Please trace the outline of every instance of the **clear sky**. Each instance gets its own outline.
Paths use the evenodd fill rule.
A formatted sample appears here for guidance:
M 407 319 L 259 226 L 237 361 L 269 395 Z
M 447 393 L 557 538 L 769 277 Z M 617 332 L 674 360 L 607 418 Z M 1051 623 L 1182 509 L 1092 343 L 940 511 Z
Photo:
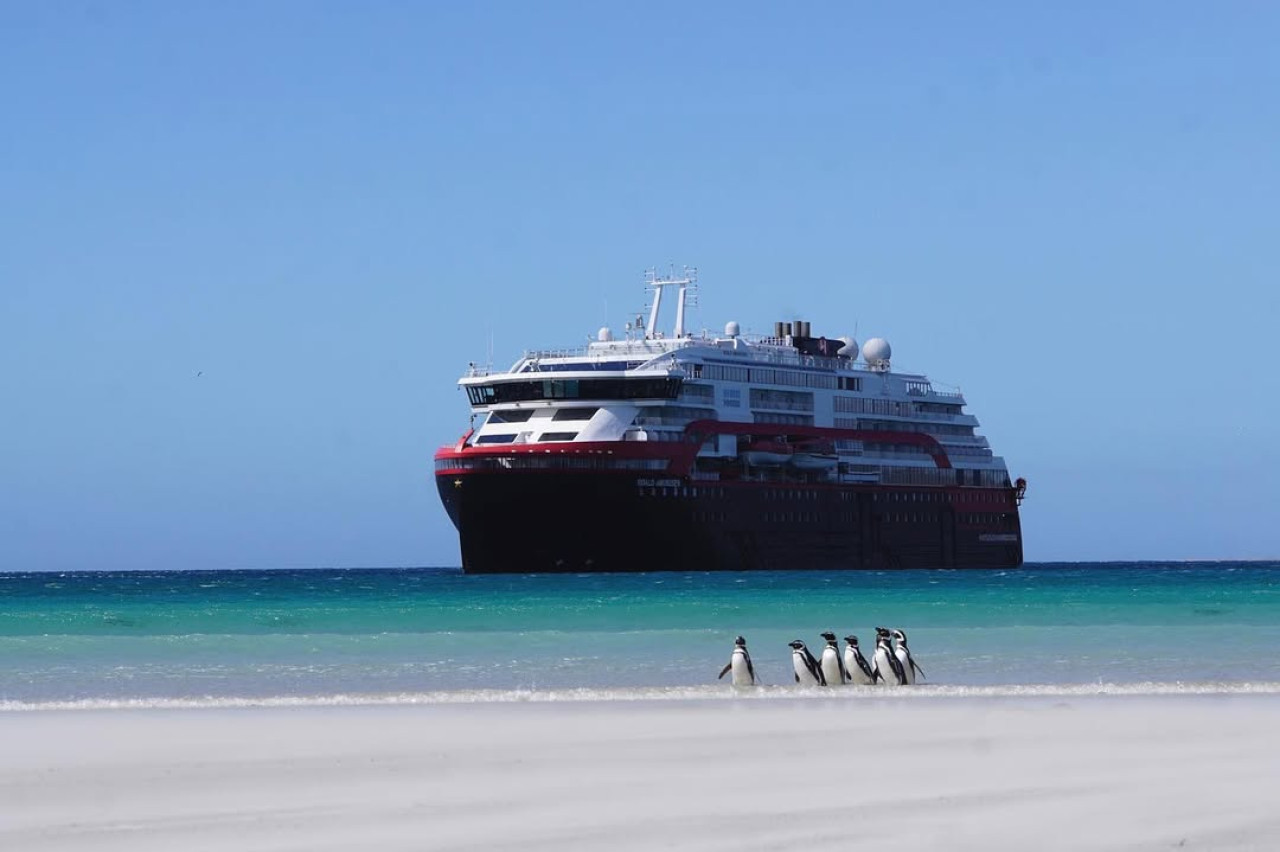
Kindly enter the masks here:
M 469 360 L 509 363 L 525 348 L 569 345 L 643 307 L 642 269 L 672 263 L 698 265 L 703 289 L 695 325 L 766 330 L 776 318 L 809 317 L 817 333 L 888 336 L 898 365 L 962 387 L 996 449 L 1031 485 L 1023 516 L 1028 560 L 1280 557 L 1280 388 L 1275 351 L 1280 309 L 1280 5 L 1255 3 L 340 3 L 0 3 L 0 569 L 458 565 L 457 541 L 431 483 L 431 452 L 465 431 L 468 407 L 454 383 Z

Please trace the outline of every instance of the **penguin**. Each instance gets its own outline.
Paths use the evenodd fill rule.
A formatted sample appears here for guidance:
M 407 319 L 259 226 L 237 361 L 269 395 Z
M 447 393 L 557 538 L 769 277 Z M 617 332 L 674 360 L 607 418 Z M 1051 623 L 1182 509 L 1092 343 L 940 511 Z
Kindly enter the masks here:
M 827 641 L 821 656 L 821 667 L 826 684 L 830 686 L 847 684 L 850 680 L 849 672 L 847 671 L 837 643 L 835 633 L 831 631 L 826 631 L 819 635 Z
M 873 668 L 873 677 L 882 681 L 885 685 L 892 686 L 904 685 L 906 681 L 903 669 L 894 652 L 891 641 L 891 635 L 889 631 L 881 626 L 876 628 L 877 637 Z
M 718 679 L 722 679 L 726 673 L 732 672 L 732 683 L 734 687 L 745 686 L 753 686 L 757 684 L 757 680 L 751 659 L 746 647 L 746 641 L 741 635 L 735 638 L 735 643 L 730 661 L 720 672 Z
M 907 684 L 915 684 L 917 671 L 921 677 L 925 676 L 924 672 L 915 662 L 908 647 L 905 631 L 898 629 L 894 629 L 891 634 L 896 641 L 895 654 L 903 670 Z
M 844 652 L 844 663 L 853 684 L 858 685 L 869 685 L 875 682 L 875 676 L 870 665 L 860 651 L 857 636 L 851 635 L 845 637 L 846 645 Z
M 795 682 L 806 686 L 827 685 L 820 665 L 802 641 L 797 639 L 788 644 L 793 650 L 792 658 Z

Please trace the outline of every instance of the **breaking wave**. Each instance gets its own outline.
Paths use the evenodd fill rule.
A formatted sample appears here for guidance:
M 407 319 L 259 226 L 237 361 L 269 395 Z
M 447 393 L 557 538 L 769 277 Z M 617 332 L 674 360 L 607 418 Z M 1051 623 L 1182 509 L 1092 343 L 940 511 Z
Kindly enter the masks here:
M 831 689 L 767 686 L 743 689 L 712 686 L 495 690 L 487 689 L 375 694 L 344 694 L 305 696 L 249 697 L 99 698 L 36 702 L 0 700 L 0 712 L 135 710 L 174 710 L 458 705 L 477 704 L 695 701 L 699 702 L 806 701 L 844 702 L 923 701 L 942 699 L 1014 699 L 1115 697 L 1280 695 L 1280 681 L 1228 682 L 1205 681 L 1201 682 L 1173 682 L 957 686 L 921 685 L 898 689 L 854 687 Z

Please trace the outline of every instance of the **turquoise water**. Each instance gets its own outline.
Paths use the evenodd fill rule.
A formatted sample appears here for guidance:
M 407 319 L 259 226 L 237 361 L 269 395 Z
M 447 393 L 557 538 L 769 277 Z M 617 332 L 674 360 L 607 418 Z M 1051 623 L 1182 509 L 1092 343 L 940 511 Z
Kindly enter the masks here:
M 782 686 L 791 681 L 788 641 L 798 637 L 819 648 L 822 629 L 856 633 L 870 647 L 875 625 L 905 628 L 930 684 L 953 687 L 1179 684 L 1210 689 L 1244 685 L 1280 688 L 1280 562 L 1074 565 L 1032 565 L 1010 571 L 465 576 L 453 569 L 0 574 L 0 706 L 9 709 L 60 702 L 131 702 L 399 697 L 497 690 L 612 690 L 712 686 L 737 634 L 745 635 L 763 681 Z

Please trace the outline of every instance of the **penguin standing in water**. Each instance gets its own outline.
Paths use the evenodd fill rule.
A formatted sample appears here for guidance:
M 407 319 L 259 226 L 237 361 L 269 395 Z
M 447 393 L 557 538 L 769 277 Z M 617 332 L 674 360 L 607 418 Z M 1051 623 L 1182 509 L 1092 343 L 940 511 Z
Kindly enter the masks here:
M 819 635 L 826 640 L 826 645 L 822 651 L 821 662 L 821 667 L 824 678 L 828 686 L 849 684 L 850 677 L 840 652 L 835 633 L 831 631 L 826 631 Z
M 870 665 L 860 650 L 857 637 L 852 635 L 845 637 L 846 645 L 844 652 L 844 664 L 853 685 L 869 685 L 874 683 L 875 675 Z
M 718 679 L 722 679 L 726 673 L 732 672 L 732 684 L 736 687 L 757 685 L 757 680 L 751 659 L 746 647 L 746 641 L 741 635 L 735 638 L 735 644 L 730 661 L 720 672 Z
M 895 641 L 895 655 L 902 668 L 906 684 L 915 684 L 917 671 L 921 677 L 925 677 L 925 673 L 915 662 L 908 647 L 905 631 L 898 629 L 893 629 L 892 634 Z
M 892 646 L 890 631 L 882 627 L 876 627 L 877 636 L 873 667 L 873 678 L 878 679 L 888 686 L 898 686 L 906 684 L 906 678 L 901 664 L 895 654 Z
M 797 639 L 788 644 L 793 650 L 792 658 L 795 681 L 803 686 L 810 686 L 827 685 L 820 665 L 802 641 Z

